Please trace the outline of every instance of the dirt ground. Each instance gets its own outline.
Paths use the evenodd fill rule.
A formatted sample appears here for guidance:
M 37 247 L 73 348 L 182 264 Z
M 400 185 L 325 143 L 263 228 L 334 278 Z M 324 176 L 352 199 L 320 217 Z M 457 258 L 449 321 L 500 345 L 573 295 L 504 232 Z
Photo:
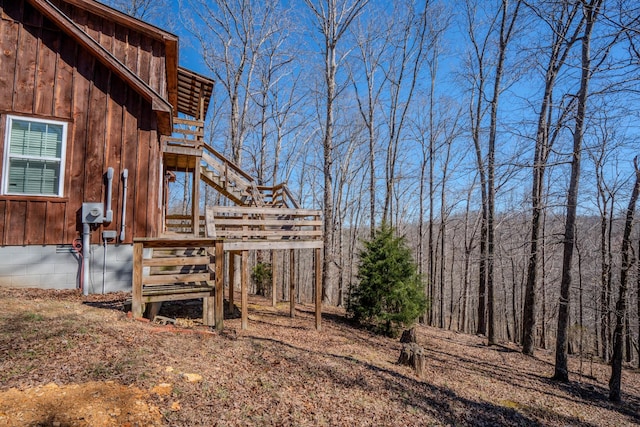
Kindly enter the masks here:
M 295 319 L 288 318 L 288 302 L 273 309 L 265 299 L 251 298 L 249 331 L 240 331 L 239 319 L 226 319 L 224 332 L 218 333 L 200 325 L 201 306 L 197 301 L 164 305 L 160 315 L 177 319 L 178 326 L 133 321 L 122 309 L 127 293 L 85 297 L 74 291 L 0 290 L 0 426 L 207 426 L 218 425 L 347 426 L 470 425 L 479 426 L 544 425 L 611 426 L 640 425 L 640 373 L 630 367 L 623 372 L 623 404 L 611 404 L 607 399 L 608 366 L 593 362 L 571 358 L 572 382 L 562 385 L 548 380 L 553 372 L 552 353 L 540 350 L 535 358 L 523 356 L 514 345 L 508 344 L 487 348 L 483 338 L 418 326 L 418 343 L 424 347 L 428 362 L 423 376 L 419 379 L 410 368 L 395 364 L 401 347 L 398 341 L 372 335 L 349 325 L 339 310 L 326 310 L 322 332 L 314 331 L 312 306 L 298 305 Z

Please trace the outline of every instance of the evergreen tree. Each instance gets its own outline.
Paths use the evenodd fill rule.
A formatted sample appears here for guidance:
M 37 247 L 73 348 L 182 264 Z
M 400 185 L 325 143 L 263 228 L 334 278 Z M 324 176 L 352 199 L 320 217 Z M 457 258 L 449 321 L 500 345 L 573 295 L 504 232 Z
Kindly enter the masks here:
M 349 314 L 356 322 L 369 327 L 380 333 L 390 336 L 396 336 L 401 328 L 405 328 L 412 324 L 426 310 L 427 304 L 417 267 L 412 259 L 411 252 L 407 246 L 403 237 L 395 237 L 393 227 L 383 225 L 375 234 L 371 240 L 364 242 L 364 248 L 359 255 L 359 269 L 358 273 L 359 285 L 353 293 L 347 309 Z

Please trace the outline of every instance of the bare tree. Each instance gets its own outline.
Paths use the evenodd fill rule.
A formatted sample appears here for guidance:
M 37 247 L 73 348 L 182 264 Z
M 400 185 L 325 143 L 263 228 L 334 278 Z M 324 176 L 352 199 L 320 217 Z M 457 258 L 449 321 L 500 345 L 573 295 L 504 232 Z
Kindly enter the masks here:
M 522 342 L 524 354 L 533 355 L 535 345 L 537 284 L 538 280 L 540 235 L 544 204 L 544 177 L 550 153 L 558 134 L 557 130 L 562 126 L 562 119 L 565 114 L 561 114 L 559 125 L 553 133 L 551 119 L 553 115 L 553 97 L 556 80 L 582 27 L 582 19 L 579 24 L 575 26 L 576 16 L 584 16 L 579 13 L 579 5 L 568 1 L 547 4 L 549 11 L 533 9 L 535 14 L 551 27 L 551 39 L 548 62 L 545 71 L 543 96 L 538 116 L 533 166 L 533 180 L 531 196 L 532 203 L 531 236 L 523 312 L 523 331 Z M 565 108 L 565 113 L 569 110 Z
M 640 191 L 640 169 L 638 166 L 638 157 L 636 156 L 634 160 L 635 176 L 635 181 L 627 210 L 621 251 L 622 253 L 622 265 L 620 275 L 620 282 L 619 293 L 615 311 L 616 321 L 613 339 L 612 369 L 609 384 L 610 391 L 608 399 L 618 403 L 621 399 L 620 391 L 621 387 L 622 366 L 625 319 L 627 315 L 627 304 L 626 300 L 628 276 L 633 263 L 633 259 L 631 243 L 631 234 L 633 223 L 636 204 Z
M 494 298 L 495 195 L 496 188 L 495 179 L 495 148 L 497 136 L 499 101 L 503 89 L 502 82 L 508 46 L 514 31 L 522 1 L 516 0 L 512 11 L 509 0 L 501 0 L 495 14 L 491 18 L 485 34 L 480 40 L 474 16 L 476 5 L 468 0 L 466 6 L 468 32 L 472 45 L 474 62 L 477 67 L 475 79 L 475 109 L 472 113 L 472 137 L 475 148 L 481 188 L 483 218 L 481 224 L 481 249 L 478 316 L 479 314 L 478 333 L 487 333 L 488 341 L 490 345 L 495 343 Z M 498 34 L 496 60 L 493 72 L 493 85 L 492 92 L 487 92 L 486 88 L 490 64 L 488 54 L 492 36 L 497 28 Z M 480 130 L 485 108 L 489 109 L 490 122 L 486 156 L 486 161 L 483 154 Z M 488 98 L 488 106 L 483 106 Z M 485 310 L 488 316 L 486 320 L 484 316 Z
M 323 45 L 321 51 L 324 63 L 324 74 L 326 94 L 325 102 L 326 112 L 324 120 L 323 139 L 323 166 L 324 188 L 323 192 L 324 212 L 324 235 L 322 295 L 323 301 L 330 302 L 332 276 L 331 271 L 334 260 L 333 252 L 334 232 L 333 181 L 334 141 L 334 108 L 337 95 L 336 84 L 336 79 L 339 63 L 337 59 L 338 44 L 353 21 L 361 12 L 367 4 L 369 0 L 304 0 L 312 14 L 323 41 Z
M 582 0 L 582 9 L 585 19 L 585 27 L 581 42 L 581 69 L 580 86 L 577 98 L 577 108 L 573 133 L 573 147 L 569 187 L 567 195 L 566 214 L 563 244 L 563 258 L 556 343 L 556 353 L 554 373 L 553 379 L 564 382 L 568 382 L 567 352 L 570 303 L 570 290 L 572 279 L 572 270 L 573 252 L 575 245 L 575 234 L 582 147 L 589 89 L 592 71 L 590 43 L 596 21 L 598 17 L 603 0 Z
M 391 52 L 385 72 L 389 85 L 389 101 L 385 112 L 387 129 L 384 203 L 382 215 L 383 221 L 390 223 L 393 216 L 394 185 L 396 184 L 396 170 L 401 138 L 405 127 L 410 109 L 427 51 L 427 43 L 432 43 L 428 29 L 430 0 L 423 0 L 419 2 L 412 0 L 407 0 L 403 2 L 394 3 L 396 9 L 393 14 L 401 17 L 392 28 L 392 34 L 396 35 L 392 40 L 390 48 Z
M 268 0 L 260 3 L 250 0 L 180 0 L 186 3 L 183 9 L 189 11 L 185 18 L 190 31 L 200 44 L 205 64 L 215 77 L 217 83 L 216 88 L 220 87 L 228 104 L 228 118 L 227 137 L 231 152 L 231 159 L 241 165 L 243 145 L 250 125 L 250 108 L 252 104 L 251 94 L 256 78 L 255 73 L 258 60 L 264 55 L 265 44 L 277 38 L 281 31 L 278 20 L 281 14 L 281 8 L 278 0 Z
M 107 0 L 105 3 L 129 15 L 141 20 L 150 21 L 155 19 L 166 6 L 165 0 Z
M 488 50 L 489 37 L 494 28 L 495 23 L 491 22 L 486 34 L 481 39 L 476 32 L 477 25 L 475 13 L 477 5 L 472 0 L 467 0 L 465 9 L 467 29 L 471 44 L 472 52 L 468 61 L 477 67 L 471 75 L 472 85 L 469 108 L 471 137 L 475 150 L 475 155 L 480 185 L 481 201 L 480 240 L 477 318 L 478 319 L 476 333 L 482 335 L 486 334 L 486 286 L 487 276 L 486 272 L 487 250 L 487 218 L 488 214 L 487 197 L 487 176 L 481 139 L 481 129 L 486 110 L 484 100 L 486 95 Z
M 502 91 L 502 80 L 507 51 L 507 47 L 513 33 L 521 4 L 521 0 L 516 0 L 514 10 L 509 13 L 509 0 L 502 0 L 500 24 L 498 57 L 494 77 L 493 95 L 490 104 L 490 122 L 487 159 L 487 171 L 488 175 L 487 184 L 487 206 L 488 210 L 487 221 L 487 283 L 488 325 L 487 337 L 489 346 L 496 343 L 495 331 L 494 280 L 494 262 L 495 228 L 494 220 L 495 216 L 495 193 L 496 189 L 495 178 L 495 147 L 497 136 L 497 117 L 500 95 Z
M 384 25 L 380 25 L 380 15 L 374 14 L 367 20 L 361 20 L 355 30 L 356 51 L 355 62 L 359 63 L 360 72 L 352 70 L 350 74 L 359 112 L 367 130 L 368 148 L 369 184 L 369 217 L 370 238 L 374 237 L 376 225 L 376 195 L 377 191 L 376 176 L 377 126 L 377 112 L 380 108 L 380 98 L 387 81 L 382 69 L 385 54 L 388 46 L 390 29 Z M 364 78 L 365 85 L 363 91 L 360 78 Z

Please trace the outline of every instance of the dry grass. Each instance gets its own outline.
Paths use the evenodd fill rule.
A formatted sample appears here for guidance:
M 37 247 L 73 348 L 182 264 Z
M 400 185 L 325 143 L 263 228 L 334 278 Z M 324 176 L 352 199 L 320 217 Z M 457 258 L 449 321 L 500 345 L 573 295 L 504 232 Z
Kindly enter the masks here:
M 424 378 L 417 378 L 409 368 L 395 364 L 400 350 L 400 343 L 351 327 L 337 309 L 325 313 L 322 332 L 314 331 L 312 308 L 299 304 L 296 319 L 286 318 L 287 304 L 273 310 L 264 299 L 251 299 L 249 331 L 240 331 L 239 319 L 225 320 L 225 331 L 219 335 L 197 325 L 198 304 L 169 305 L 162 314 L 188 318 L 181 322 L 186 327 L 172 328 L 131 320 L 119 309 L 126 294 L 85 297 L 73 292 L 2 290 L 0 320 L 0 424 L 19 425 L 7 404 L 8 393 L 24 392 L 24 405 L 34 402 L 27 397 L 47 384 L 82 386 L 104 381 L 105 387 L 115 384 L 144 391 L 142 398 L 149 412 L 157 411 L 162 424 L 183 426 L 240 425 L 310 425 L 345 426 L 368 425 L 485 425 L 616 426 L 640 424 L 640 373 L 629 369 L 623 373 L 623 405 L 607 402 L 608 366 L 594 363 L 592 379 L 577 376 L 578 361 L 571 358 L 572 382 L 562 385 L 548 380 L 553 371 L 552 354 L 540 351 L 536 358 L 525 357 L 512 345 L 485 347 L 482 338 L 425 327 L 418 327 L 418 342 L 425 347 L 428 361 Z M 85 420 L 58 412 L 38 415 L 41 426 L 55 419 L 63 425 L 90 425 Z M 141 416 L 118 407 L 106 411 L 114 425 L 142 422 Z M 184 373 L 200 374 L 202 381 L 188 382 Z M 165 392 L 158 392 L 158 384 L 170 384 Z M 84 397 L 98 406 L 91 394 Z

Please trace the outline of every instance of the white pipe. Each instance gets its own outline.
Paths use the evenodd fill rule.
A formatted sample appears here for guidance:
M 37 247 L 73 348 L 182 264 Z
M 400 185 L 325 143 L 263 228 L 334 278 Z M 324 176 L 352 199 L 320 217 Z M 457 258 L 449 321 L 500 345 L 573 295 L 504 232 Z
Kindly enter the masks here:
M 90 250 L 90 236 L 91 232 L 90 228 L 90 224 L 83 222 L 82 254 L 83 260 L 83 283 L 82 287 L 83 289 L 83 293 L 85 296 L 89 295 L 89 272 Z
M 126 214 L 126 205 L 128 184 L 128 169 L 124 169 L 122 174 L 123 182 L 123 191 L 122 214 L 121 229 L 120 236 L 120 240 L 122 243 L 125 239 Z
M 106 272 L 107 252 L 107 241 L 108 240 L 103 237 L 103 261 L 102 282 L 102 294 L 105 294 L 105 286 Z
M 104 222 L 111 223 L 113 218 L 112 203 L 112 191 L 113 185 L 114 169 L 110 166 L 107 171 L 107 196 Z

